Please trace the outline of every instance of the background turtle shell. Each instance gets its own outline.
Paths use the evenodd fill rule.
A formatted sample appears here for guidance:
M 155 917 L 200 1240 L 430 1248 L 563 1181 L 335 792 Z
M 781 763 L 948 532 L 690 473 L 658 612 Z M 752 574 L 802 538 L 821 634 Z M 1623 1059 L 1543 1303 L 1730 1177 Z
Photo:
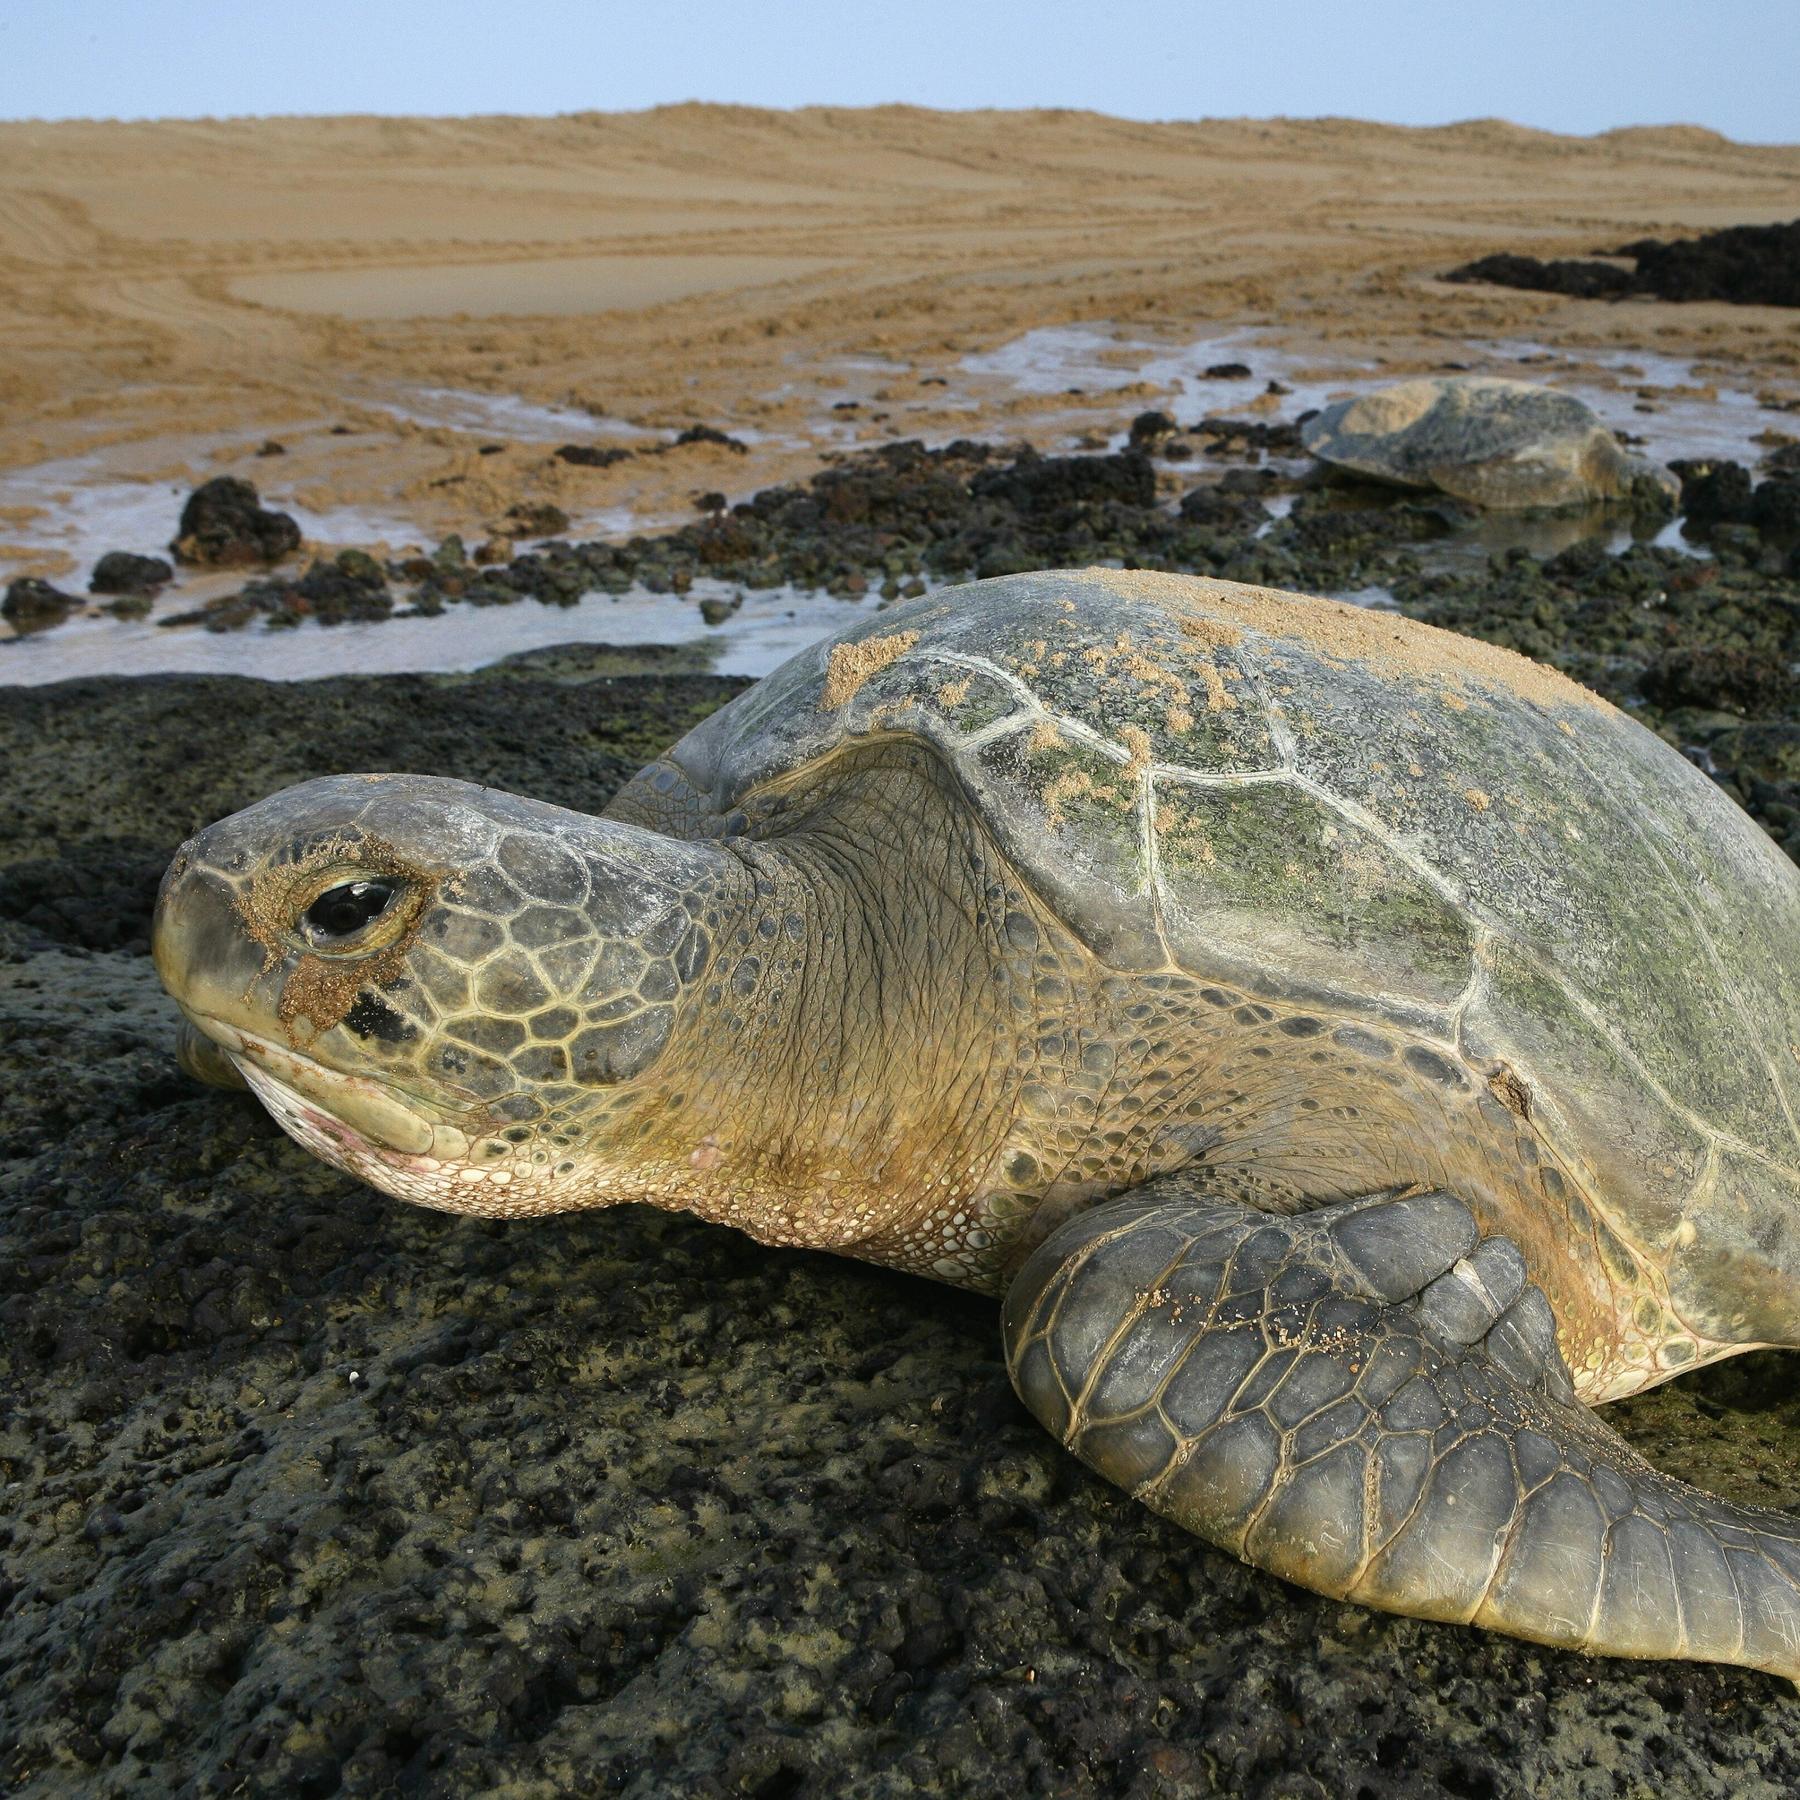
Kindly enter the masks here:
M 1102 960 L 1123 970 L 1168 967 L 1399 1030 L 1455 1082 L 1485 1077 L 1550 1131 L 1590 1191 L 1616 1195 L 1646 1248 L 1691 1242 L 1689 1217 L 1713 1207 L 1733 1225 L 1720 1242 L 1772 1244 L 1800 1218 L 1800 875 L 1757 826 L 1681 755 L 1582 686 L 1513 653 L 1383 612 L 1192 577 L 1102 570 L 1010 576 L 945 591 L 874 615 L 801 654 L 699 726 L 622 794 L 615 813 L 683 832 L 779 836 L 795 772 L 861 738 L 903 732 L 934 745 L 1015 865 Z
M 1648 475 L 1673 495 L 1677 485 L 1667 473 L 1627 454 L 1593 410 L 1575 396 L 1537 385 L 1497 377 L 1421 377 L 1328 405 L 1302 425 L 1302 440 L 1311 454 L 1337 466 L 1392 485 L 1441 491 L 1479 506 L 1498 509 L 1554 508 L 1624 497 L 1639 475 Z

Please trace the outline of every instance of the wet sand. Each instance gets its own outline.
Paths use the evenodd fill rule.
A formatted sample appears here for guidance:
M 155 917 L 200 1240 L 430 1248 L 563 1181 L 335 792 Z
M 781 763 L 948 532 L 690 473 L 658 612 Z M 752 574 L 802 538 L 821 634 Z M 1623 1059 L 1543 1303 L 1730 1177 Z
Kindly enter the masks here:
M 1246 328 L 1322 379 L 1435 368 L 1497 338 L 1580 352 L 1602 378 L 1619 350 L 1688 359 L 1690 384 L 1748 385 L 1784 402 L 1800 397 L 1800 320 L 1776 308 L 1590 302 L 1440 282 L 1440 273 L 1486 250 L 1578 255 L 1632 238 L 1791 217 L 1800 187 L 1800 147 L 1737 145 L 1692 127 L 1563 138 L 1491 121 L 1412 130 L 1342 120 L 1141 124 L 1070 112 L 942 114 L 907 108 L 797 112 L 688 106 L 545 120 L 292 120 L 0 126 L 0 475 L 0 574 L 85 575 L 60 522 L 96 483 L 144 489 L 136 549 L 149 549 L 182 488 L 217 472 L 247 475 L 326 543 L 403 542 L 489 527 L 520 499 L 551 500 L 588 525 L 685 516 L 699 492 L 747 493 L 860 442 L 968 433 L 1062 440 L 1083 416 L 1100 433 L 1177 392 L 1129 346 L 1115 354 L 1128 379 L 1105 392 L 1032 391 L 979 362 L 1036 329 L 1101 321 L 1139 343 L 1182 345 Z M 704 444 L 600 471 L 555 460 L 557 442 L 660 442 L 696 422 L 743 437 L 747 455 Z

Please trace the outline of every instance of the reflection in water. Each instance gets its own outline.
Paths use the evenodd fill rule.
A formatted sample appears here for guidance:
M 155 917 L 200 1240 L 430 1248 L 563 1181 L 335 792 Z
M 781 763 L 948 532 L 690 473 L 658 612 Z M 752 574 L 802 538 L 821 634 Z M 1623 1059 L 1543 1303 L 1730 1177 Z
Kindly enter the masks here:
M 1513 550 L 1522 550 L 1541 560 L 1585 542 L 1598 543 L 1611 555 L 1619 554 L 1635 543 L 1702 557 L 1709 555 L 1703 545 L 1689 541 L 1682 533 L 1680 521 L 1650 522 L 1623 517 L 1616 508 L 1598 507 L 1577 512 L 1533 515 L 1480 514 L 1470 525 L 1437 541 L 1420 546 L 1421 562 L 1460 569 Z
M 749 593 L 725 624 L 708 628 L 698 612 L 701 598 L 732 599 L 728 583 L 697 581 L 690 595 L 592 594 L 570 610 L 527 602 L 488 610 L 456 606 L 437 618 L 398 616 L 387 623 L 217 634 L 87 613 L 29 642 L 0 641 L 0 682 L 42 682 L 90 673 L 168 670 L 239 672 L 286 679 L 340 672 L 469 669 L 516 651 L 561 642 L 705 644 L 722 672 L 761 674 L 875 601 L 849 602 L 787 588 Z M 1084 323 L 1037 329 L 954 366 L 933 406 L 970 412 L 967 433 L 993 435 L 1009 401 L 1081 391 L 1083 405 L 1032 414 L 1034 425 L 1088 443 L 1098 422 L 1114 447 L 1125 442 L 1122 414 L 1152 407 L 1173 411 L 1184 427 L 1207 415 L 1289 421 L 1330 400 L 1396 379 L 1370 360 L 1295 355 L 1245 328 L 1176 343 Z M 1769 435 L 1795 422 L 1742 387 L 1709 385 L 1686 359 L 1612 350 L 1567 354 L 1519 341 L 1447 346 L 1464 370 L 1543 382 L 1578 396 L 1654 458 L 1726 457 L 1754 466 Z M 76 572 L 57 584 L 77 593 L 101 553 L 119 547 L 158 553 L 173 534 L 187 487 L 126 476 L 115 458 L 98 453 L 0 473 L 0 518 L 28 519 L 31 536 L 70 556 Z M 1425 568 L 1465 574 L 1514 549 L 1546 558 L 1590 539 L 1616 554 L 1635 540 L 1705 556 L 1672 522 L 1650 532 L 1611 511 L 1566 515 L 1478 515 L 1410 547 Z M 545 442 L 604 433 L 635 441 L 653 434 L 618 418 L 451 388 L 408 388 L 376 404 L 422 422 Z M 293 514 L 309 540 L 332 545 L 411 544 L 423 535 L 406 520 L 352 507 L 314 513 L 275 494 L 267 502 Z M 1314 471 L 1310 460 L 1272 458 L 1260 463 L 1291 490 L 1266 496 L 1266 537 L 1297 504 L 1292 488 Z M 674 523 L 611 510 L 572 520 L 572 538 L 620 537 Z M 187 578 L 158 603 L 160 614 L 189 609 L 236 577 Z M 826 411 L 802 430 L 821 444 L 850 430 Z M 843 359 L 846 372 L 892 377 L 896 366 L 878 359 Z M 1365 604 L 1392 603 L 1381 588 L 1341 596 Z M 1371 505 L 1367 489 L 1334 496 L 1328 504 Z M 1199 458 L 1182 466 L 1193 478 L 1216 465 Z M 1245 365 L 1248 375 L 1207 375 L 1222 365 Z M 208 445 L 197 437 L 183 451 L 197 459 Z
M 70 557 L 74 570 L 56 583 L 71 593 L 83 592 L 92 566 L 106 551 L 121 550 L 166 557 L 194 482 L 132 477 L 117 470 L 118 451 L 97 451 L 0 473 L 0 519 L 13 509 L 32 515 L 28 528 L 33 544 Z M 292 516 L 306 538 L 323 543 L 355 545 L 416 543 L 422 535 L 414 524 L 396 516 L 349 505 L 316 511 L 283 498 L 266 498 L 265 503 Z M 0 584 L 8 577 L 7 558 L 0 551 Z
M 617 596 L 593 592 L 568 609 L 527 600 L 505 607 L 453 606 L 435 617 L 399 614 L 384 622 L 322 626 L 312 622 L 273 632 L 258 625 L 227 634 L 196 627 L 161 628 L 154 619 L 185 608 L 189 600 L 165 601 L 144 621 L 84 618 L 29 639 L 0 641 L 0 682 L 33 685 L 87 675 L 154 672 L 231 673 L 285 681 L 340 674 L 470 670 L 523 650 L 575 642 L 624 646 L 696 644 L 706 650 L 715 673 L 761 676 L 813 642 L 874 609 L 875 597 L 853 601 L 787 587 L 744 591 L 722 581 L 698 579 L 685 597 L 633 589 Z M 707 598 L 729 602 L 742 591 L 741 605 L 719 626 L 706 625 L 699 604 Z

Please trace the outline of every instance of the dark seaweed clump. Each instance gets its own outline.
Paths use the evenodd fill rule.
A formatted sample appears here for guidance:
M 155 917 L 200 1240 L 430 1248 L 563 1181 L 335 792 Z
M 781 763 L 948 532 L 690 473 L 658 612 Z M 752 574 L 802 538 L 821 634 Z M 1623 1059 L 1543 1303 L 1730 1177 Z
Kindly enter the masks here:
M 1643 296 L 1678 302 L 1708 300 L 1776 306 L 1800 306 L 1800 220 L 1784 224 L 1737 226 L 1681 241 L 1639 240 L 1602 254 L 1634 260 L 1634 269 L 1621 269 L 1616 263 L 1575 259 L 1542 260 L 1512 253 L 1493 253 L 1449 271 L 1443 279 L 1459 283 L 1486 283 L 1586 299 Z

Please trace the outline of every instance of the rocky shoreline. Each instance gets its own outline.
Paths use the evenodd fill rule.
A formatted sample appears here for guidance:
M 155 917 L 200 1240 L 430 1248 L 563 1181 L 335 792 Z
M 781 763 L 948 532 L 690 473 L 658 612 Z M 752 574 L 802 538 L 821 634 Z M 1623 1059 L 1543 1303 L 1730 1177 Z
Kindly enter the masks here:
M 696 583 L 740 588 L 737 600 L 710 594 L 699 605 L 708 626 L 729 618 L 744 591 L 794 585 L 849 599 L 910 597 L 932 583 L 1055 567 L 1109 564 L 1200 574 L 1303 593 L 1382 593 L 1411 615 L 1548 661 L 1650 720 L 1800 857 L 1800 445 L 1776 447 L 1756 473 L 1730 461 L 1677 461 L 1683 529 L 1705 556 L 1650 541 L 1664 515 L 1625 507 L 1593 508 L 1581 521 L 1591 532 L 1556 554 L 1446 555 L 1477 526 L 1478 511 L 1450 498 L 1327 476 L 1302 464 L 1297 427 L 1267 420 L 1204 419 L 1184 429 L 1165 413 L 1142 414 L 1120 452 L 1047 457 L 1020 445 L 890 443 L 667 533 L 615 542 L 552 542 L 503 562 L 473 556 L 453 537 L 429 557 L 386 566 L 355 549 L 293 577 L 266 575 L 196 611 L 163 619 L 223 631 L 441 614 L 451 606 L 576 605 L 585 594 L 648 590 L 681 607 Z M 286 540 L 249 494 L 232 497 L 239 536 L 221 538 L 228 561 L 241 547 Z M 1210 478 L 1170 499 L 1183 463 L 1200 456 L 1214 465 Z M 1624 524 L 1637 535 L 1619 552 L 1605 538 Z
M 1448 271 L 1443 279 L 1455 283 L 1485 283 L 1582 299 L 1648 297 L 1671 302 L 1717 301 L 1751 305 L 1800 307 L 1800 219 L 1782 225 L 1736 226 L 1673 243 L 1643 238 L 1597 254 L 1614 260 L 1572 259 L 1545 260 L 1513 253 L 1495 253 Z M 1619 266 L 1624 259 L 1633 262 L 1631 270 Z
M 828 1257 L 765 1251 L 732 1233 L 638 1208 L 509 1226 L 442 1217 L 394 1204 L 305 1156 L 245 1097 L 190 1087 L 171 1059 L 173 1019 L 146 957 L 149 907 L 171 847 L 198 825 L 306 776 L 369 766 L 460 775 L 593 811 L 633 769 L 743 684 L 691 672 L 691 655 L 581 647 L 527 655 L 473 674 L 266 683 L 235 677 L 112 678 L 0 691 L 0 744 L 13 804 L 0 831 L 0 1775 L 17 1794 L 593 1793 L 794 1796 L 949 1794 L 1364 1796 L 1782 1796 L 1800 1789 L 1800 1701 L 1780 1683 L 1738 1670 L 1599 1662 L 1315 1599 L 1213 1553 L 1085 1474 L 1028 1420 L 1006 1384 L 993 1308 L 948 1290 Z M 1690 470 L 1686 505 L 1715 504 L 1707 561 L 1642 542 L 1448 567 L 1430 557 L 1448 503 L 1308 485 L 1252 461 L 1248 434 L 1202 502 L 1160 507 L 1145 433 L 1136 451 L 1072 459 L 900 444 L 636 547 L 577 546 L 466 573 L 466 587 L 551 597 L 560 574 L 668 584 L 725 569 L 851 585 L 1114 558 L 1293 587 L 1385 585 L 1406 611 L 1555 661 L 1663 731 L 1800 855 L 1800 568 L 1735 480 Z M 1662 1466 L 1748 1503 L 1800 1507 L 1796 1358 L 1769 1352 L 1712 1368 L 1609 1413 Z
M 1447 494 L 1410 493 L 1307 463 L 1298 422 L 1206 417 L 1184 426 L 1160 411 L 1135 419 L 1124 450 L 1048 457 L 1029 447 L 960 439 L 938 449 L 905 439 L 853 454 L 800 483 L 770 487 L 731 507 L 719 493 L 700 495 L 700 517 L 677 529 L 616 542 L 547 540 L 519 555 L 505 534 L 471 547 L 452 535 L 430 555 L 383 561 L 358 548 L 314 560 L 298 576 L 271 569 L 300 542 L 291 518 L 263 507 L 251 483 L 220 477 L 194 492 L 183 515 L 176 550 L 204 568 L 265 567 L 238 591 L 156 620 L 163 627 L 201 626 L 215 632 L 439 615 L 452 606 L 575 605 L 588 593 L 685 595 L 702 579 L 750 590 L 791 586 L 847 597 L 908 598 L 929 581 L 972 579 L 1046 567 L 1107 563 L 1203 574 L 1314 593 L 1382 586 L 1402 598 L 1419 565 L 1407 552 L 1465 535 L 1482 514 Z M 1720 459 L 1677 463 L 1678 504 L 1647 483 L 1623 501 L 1585 508 L 1594 531 L 1633 521 L 1646 537 L 1675 512 L 1727 568 L 1800 583 L 1800 465 L 1791 442 L 1774 450 L 1759 473 Z M 174 571 L 158 559 L 114 551 L 97 566 L 92 588 L 119 617 L 142 617 Z M 0 612 L 22 632 L 51 630 L 86 602 L 39 579 L 12 582 Z M 569 520 L 553 507 L 516 520 L 521 536 L 565 529 Z M 1671 549 L 1656 553 L 1672 578 L 1689 559 Z

